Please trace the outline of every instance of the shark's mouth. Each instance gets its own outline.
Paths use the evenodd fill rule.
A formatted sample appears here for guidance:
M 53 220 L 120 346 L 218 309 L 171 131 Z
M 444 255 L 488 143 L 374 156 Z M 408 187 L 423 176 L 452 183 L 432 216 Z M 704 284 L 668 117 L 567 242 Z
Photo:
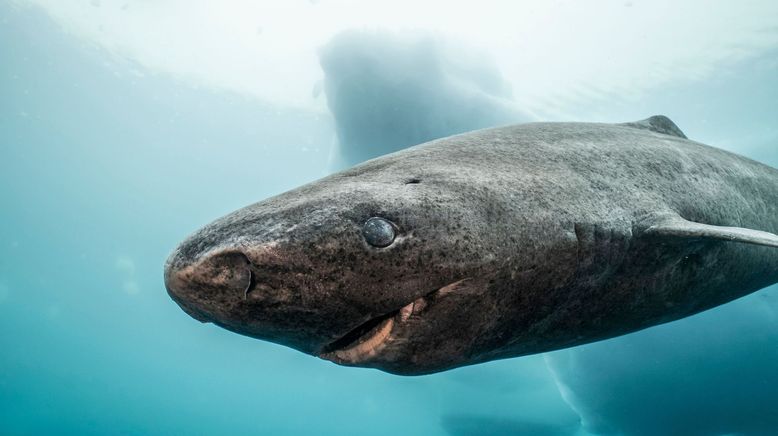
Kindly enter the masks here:
M 378 355 L 393 338 L 392 334 L 396 326 L 406 323 L 413 316 L 418 316 L 436 298 L 449 293 L 467 279 L 463 279 L 450 284 L 416 299 L 401 308 L 379 316 L 372 318 L 323 348 L 319 356 L 323 359 L 329 360 L 339 364 L 354 365 L 368 360 Z
M 426 304 L 426 297 L 420 297 L 402 308 L 371 319 L 357 327 L 324 348 L 320 354 L 321 358 L 341 364 L 356 364 L 367 360 L 377 355 L 391 339 L 391 334 L 396 325 L 406 321 L 412 314 L 420 312 Z

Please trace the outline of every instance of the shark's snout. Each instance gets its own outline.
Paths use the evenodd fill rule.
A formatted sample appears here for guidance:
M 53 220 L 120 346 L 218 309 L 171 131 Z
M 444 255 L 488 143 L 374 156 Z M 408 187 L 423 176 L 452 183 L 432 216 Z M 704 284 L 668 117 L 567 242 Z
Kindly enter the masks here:
M 167 261 L 164 274 L 166 287 L 170 296 L 187 314 L 202 322 L 215 321 L 245 298 L 247 293 L 253 284 L 253 276 L 248 258 L 241 251 L 224 251 L 202 256 L 193 261 L 187 260 L 183 250 L 179 248 Z
M 282 253 L 276 241 L 242 242 L 219 241 L 212 243 L 199 233 L 181 244 L 166 262 L 164 275 L 166 287 L 171 298 L 190 316 L 202 322 L 209 322 L 241 334 L 283 344 L 307 353 L 314 353 L 333 340 L 331 330 L 339 332 L 346 327 L 330 324 L 323 316 L 328 312 L 320 308 L 328 301 L 325 295 L 309 285 L 307 275 L 299 268 L 293 267 L 295 257 Z

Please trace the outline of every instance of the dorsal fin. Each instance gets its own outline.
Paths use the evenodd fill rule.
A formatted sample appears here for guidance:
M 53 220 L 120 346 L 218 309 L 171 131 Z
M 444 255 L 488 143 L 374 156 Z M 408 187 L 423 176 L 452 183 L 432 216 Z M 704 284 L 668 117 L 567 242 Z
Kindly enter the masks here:
M 716 226 L 689 221 L 684 219 L 679 216 L 673 216 L 669 217 L 664 217 L 655 223 L 651 223 L 649 227 L 644 231 L 644 235 L 648 235 L 694 239 L 711 239 L 759 245 L 778 248 L 778 235 L 771 233 L 752 229 L 737 227 Z
M 686 135 L 680 130 L 676 124 L 667 117 L 662 115 L 656 115 L 649 118 L 635 122 L 623 123 L 621 125 L 640 129 L 649 130 L 658 133 L 679 137 L 684 139 L 688 139 Z

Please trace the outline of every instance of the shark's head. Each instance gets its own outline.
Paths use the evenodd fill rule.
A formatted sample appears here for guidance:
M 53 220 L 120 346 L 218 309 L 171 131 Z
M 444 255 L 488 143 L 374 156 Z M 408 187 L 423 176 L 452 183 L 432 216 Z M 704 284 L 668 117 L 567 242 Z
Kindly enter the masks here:
M 208 225 L 185 240 L 168 259 L 164 274 L 169 295 L 191 316 L 241 334 L 289 346 L 303 352 L 346 365 L 373 367 L 389 372 L 408 375 L 429 373 L 478 362 L 499 338 L 493 335 L 496 303 L 487 294 L 490 267 L 496 255 L 478 243 L 490 233 L 481 212 L 457 206 L 467 189 L 452 190 L 450 183 L 412 171 L 398 171 L 376 161 L 236 211 Z M 447 196 L 457 190 L 457 198 Z

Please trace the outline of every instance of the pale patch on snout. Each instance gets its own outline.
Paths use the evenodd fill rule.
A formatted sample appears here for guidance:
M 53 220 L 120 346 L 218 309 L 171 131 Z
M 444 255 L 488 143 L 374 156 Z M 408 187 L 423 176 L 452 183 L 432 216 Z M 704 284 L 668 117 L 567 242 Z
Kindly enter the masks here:
M 234 303 L 243 298 L 253 279 L 249 260 L 242 252 L 231 250 L 220 250 L 206 254 L 193 263 L 182 266 L 170 266 L 165 275 L 166 285 L 169 294 L 186 313 L 203 322 L 211 321 L 225 314 Z

